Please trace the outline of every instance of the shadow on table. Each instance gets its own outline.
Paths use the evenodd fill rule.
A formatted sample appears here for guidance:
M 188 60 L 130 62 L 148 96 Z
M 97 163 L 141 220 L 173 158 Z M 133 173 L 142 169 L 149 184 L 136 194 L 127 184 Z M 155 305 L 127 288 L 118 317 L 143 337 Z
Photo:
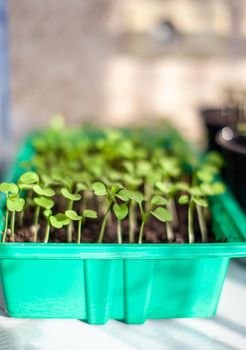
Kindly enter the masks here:
M 246 267 L 245 262 L 242 262 L 242 259 L 231 259 L 227 275 L 227 278 L 246 287 Z M 246 262 L 246 259 L 245 260 Z

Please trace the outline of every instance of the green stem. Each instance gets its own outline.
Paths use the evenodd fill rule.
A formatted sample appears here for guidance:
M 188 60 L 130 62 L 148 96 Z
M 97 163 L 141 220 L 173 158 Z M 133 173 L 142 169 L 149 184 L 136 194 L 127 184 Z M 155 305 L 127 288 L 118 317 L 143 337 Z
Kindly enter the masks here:
M 2 241 L 5 242 L 6 238 L 8 225 L 9 213 L 8 209 L 6 209 L 6 210 L 5 225 L 3 234 Z
M 70 200 L 68 202 L 68 210 L 72 210 L 73 206 L 73 202 L 74 201 Z
M 73 226 L 72 222 L 70 222 L 67 229 L 67 242 L 70 243 L 72 242 L 72 236 Z
M 23 227 L 21 226 L 23 226 L 24 216 L 24 208 L 19 214 L 19 226 Z
M 145 225 L 146 221 L 146 219 L 142 219 L 141 227 L 140 228 L 139 239 L 138 243 L 141 244 L 142 242 L 144 230 Z
M 67 229 L 67 242 L 70 243 L 72 242 L 72 235 L 73 229 L 73 225 L 72 221 L 71 221 L 68 226 Z M 74 201 L 70 200 L 68 202 L 68 210 L 72 210 L 73 206 L 73 202 Z
M 119 244 L 123 243 L 122 242 L 122 228 L 121 221 L 119 220 L 117 220 L 117 239 Z
M 81 236 L 82 228 L 82 224 L 84 224 L 84 220 L 83 217 L 80 221 L 79 219 L 78 226 L 78 232 L 77 239 L 77 243 L 81 243 Z
M 173 218 L 173 223 L 174 227 L 178 227 L 179 223 L 177 212 L 176 204 L 175 203 L 175 199 L 171 197 L 170 199 L 169 197 L 169 201 L 167 206 L 169 210 L 172 214 Z
M 131 201 L 129 211 L 129 241 L 130 243 L 134 243 L 135 241 L 135 236 L 136 220 L 135 209 L 136 203 L 133 201 Z
M 193 203 L 190 203 L 188 209 L 188 229 L 189 243 L 194 243 L 195 238 L 194 235 L 193 218 Z
M 36 206 L 34 214 L 34 241 L 37 242 L 38 224 L 38 222 L 40 210 L 40 206 Z
M 103 216 L 106 210 L 107 210 L 107 205 L 106 200 L 103 196 L 101 197 L 97 197 L 98 205 L 98 210 L 99 216 Z
M 100 232 L 98 240 L 98 243 L 102 243 L 105 231 L 106 226 L 108 219 L 111 207 L 113 202 L 111 201 L 113 200 L 111 200 L 108 205 L 105 215 L 103 219 Z
M 14 210 L 11 214 L 11 241 L 14 241 L 15 225 L 15 212 Z
M 82 213 L 86 208 L 88 199 L 86 191 L 84 191 L 82 197 L 80 208 L 80 212 Z
M 146 201 L 146 203 L 145 207 L 146 211 L 149 211 L 151 206 L 149 199 L 150 199 L 151 195 L 151 185 L 150 187 L 149 183 L 145 182 L 144 185 L 144 189 Z
M 49 241 L 50 227 L 49 218 L 46 226 L 45 233 L 44 243 L 47 243 Z
M 202 207 L 201 207 L 197 204 L 196 203 L 196 208 L 198 216 L 199 225 L 201 233 L 202 238 L 202 242 L 207 242 L 208 238 L 207 233 L 207 228 L 206 223 L 203 212 Z
M 168 241 L 173 241 L 174 239 L 173 227 L 171 222 L 167 221 L 166 223 L 166 227 L 167 237 Z

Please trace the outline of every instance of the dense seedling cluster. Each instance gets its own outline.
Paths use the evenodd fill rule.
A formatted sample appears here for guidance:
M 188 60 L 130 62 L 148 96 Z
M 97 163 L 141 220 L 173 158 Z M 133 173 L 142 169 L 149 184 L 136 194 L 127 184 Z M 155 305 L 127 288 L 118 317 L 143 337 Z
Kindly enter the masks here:
M 145 241 L 145 231 L 147 226 L 154 222 L 159 222 L 163 230 L 163 242 L 175 242 L 175 233 L 180 226 L 180 210 L 187 211 L 187 242 L 192 243 L 197 240 L 194 222 L 196 221 L 202 242 L 208 242 L 208 228 L 209 204 L 208 197 L 223 193 L 225 186 L 216 180 L 221 166 L 221 158 L 216 154 L 210 153 L 200 163 L 195 161 L 190 152 L 176 140 L 171 149 L 165 148 L 159 141 L 159 134 L 152 131 L 146 132 L 136 130 L 131 132 L 117 129 L 107 129 L 91 136 L 92 131 L 80 132 L 65 128 L 57 121 L 44 133 L 34 137 L 33 142 L 35 153 L 30 163 L 23 164 L 29 170 L 21 176 L 16 184 L 4 182 L 0 186 L 0 190 L 6 197 L 6 207 L 5 226 L 1 241 L 14 241 L 16 232 L 24 227 L 32 231 L 33 242 L 49 242 L 51 233 L 66 232 L 66 242 L 83 242 L 83 233 L 88 222 L 97 225 L 98 229 L 97 243 L 105 242 L 105 234 L 111 225 L 115 230 L 114 241 L 120 243 L 141 243 Z

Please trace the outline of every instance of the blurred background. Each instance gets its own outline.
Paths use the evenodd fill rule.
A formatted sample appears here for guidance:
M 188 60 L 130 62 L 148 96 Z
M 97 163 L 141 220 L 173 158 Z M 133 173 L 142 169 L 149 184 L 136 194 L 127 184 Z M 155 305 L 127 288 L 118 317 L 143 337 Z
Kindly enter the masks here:
M 64 114 L 69 122 L 76 123 L 86 120 L 115 125 L 131 124 L 146 118 L 165 117 L 172 121 L 184 135 L 197 143 L 202 143 L 205 137 L 203 124 L 199 118 L 199 108 L 206 106 L 222 106 L 225 99 L 225 91 L 228 87 L 244 91 L 246 83 L 246 1 L 242 0 L 58 0 L 43 1 L 39 0 L 9 0 L 9 39 L 11 78 L 11 127 L 13 138 L 18 139 L 32 129 L 46 126 L 52 115 L 56 113 Z
M 187 139 L 199 146 L 204 146 L 206 142 L 206 129 L 200 114 L 201 108 L 223 108 L 231 104 L 243 104 L 246 100 L 246 0 L 240 0 L 24 0 L 0 0 L 0 166 L 7 162 L 24 136 L 37 128 L 46 127 L 53 115 L 59 113 L 64 115 L 68 123 L 77 124 L 86 121 L 116 126 L 129 125 L 160 117 L 171 121 Z M 181 338 L 189 344 L 188 348 L 200 349 L 202 343 L 208 349 L 245 349 L 245 317 L 242 308 L 245 298 L 245 261 L 232 263 L 226 281 L 218 316 L 214 321 L 202 320 L 186 321 L 190 329 L 184 328 Z M 16 325 L 12 319 L 2 318 L 0 333 L 13 322 L 16 344 L 31 348 L 27 343 L 27 333 L 33 345 L 43 332 L 53 331 L 49 322 L 23 323 Z M 168 321 L 163 323 L 156 322 L 148 339 L 160 338 L 161 348 L 170 336 L 170 347 L 182 329 L 179 321 L 168 327 Z M 146 345 L 146 328 L 142 333 L 112 325 L 123 340 L 130 339 L 133 345 L 143 339 Z M 72 334 L 65 324 L 57 329 L 57 339 L 64 335 L 63 342 Z M 243 185 L 246 189 L 241 159 L 238 163 Z M 105 327 L 105 336 L 112 337 Z M 78 334 L 84 335 L 79 327 Z M 71 330 L 77 330 L 72 323 Z M 236 174 L 237 183 L 240 177 Z

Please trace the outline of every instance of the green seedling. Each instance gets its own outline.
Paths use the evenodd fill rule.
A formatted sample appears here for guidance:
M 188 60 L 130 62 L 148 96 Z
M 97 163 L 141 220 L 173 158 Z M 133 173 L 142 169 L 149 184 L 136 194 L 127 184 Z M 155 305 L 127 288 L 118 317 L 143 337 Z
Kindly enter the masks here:
M 13 183 L 9 183 L 5 182 L 0 185 L 0 192 L 4 193 L 6 196 L 6 209 L 5 226 L 3 234 L 3 242 L 5 242 L 7 233 L 9 216 L 9 212 L 11 212 L 11 220 L 10 227 L 11 235 L 10 237 L 11 241 L 14 241 L 15 225 L 15 213 L 18 212 L 22 211 L 25 204 L 25 200 L 19 197 L 19 191 L 17 185 Z
M 73 206 L 73 204 L 75 201 L 79 201 L 81 199 L 81 195 L 77 193 L 73 193 L 71 192 L 66 188 L 62 188 L 61 191 L 62 195 L 68 200 L 68 210 L 72 210 Z
M 117 203 L 113 205 L 113 210 L 115 215 L 117 219 L 117 237 L 118 243 L 122 244 L 122 226 L 121 222 L 127 217 L 128 213 L 128 208 L 126 204 L 122 203 L 123 204 L 117 204 Z
M 78 221 L 77 239 L 77 243 L 81 243 L 82 227 L 85 223 L 86 218 L 95 219 L 97 218 L 97 214 L 96 211 L 87 209 L 85 209 L 81 215 L 79 215 L 73 210 L 67 210 L 65 213 L 65 214 L 71 221 Z
M 199 223 L 201 230 L 202 237 L 203 241 L 207 241 L 207 231 L 200 207 L 207 207 L 207 201 L 203 198 L 200 197 L 201 194 L 197 191 L 191 188 L 191 192 L 190 190 L 191 195 L 183 194 L 185 195 L 180 196 L 179 200 L 179 204 L 184 205 L 188 205 L 188 231 L 189 243 L 194 243 L 195 241 L 194 224 L 194 209 L 196 205 L 198 215 Z
M 18 181 L 18 185 L 21 191 L 22 190 L 32 190 L 34 185 L 35 185 L 39 184 L 40 178 L 39 180 L 39 175 L 35 172 L 26 172 L 20 177 Z
M 56 229 L 60 229 L 69 224 L 70 224 L 71 220 L 64 214 L 62 213 L 58 213 L 55 215 L 51 215 L 49 219 L 51 226 Z
M 44 209 L 45 210 L 49 210 L 54 207 L 54 202 L 52 199 L 42 196 L 38 197 L 36 197 L 34 198 L 34 202 L 36 206 L 34 214 L 33 230 L 34 232 L 34 241 L 37 242 L 38 228 L 39 216 L 40 212 L 40 208 Z
M 44 217 L 46 218 L 47 222 L 45 230 L 44 243 L 48 243 L 49 239 L 50 229 L 51 224 L 50 223 L 50 218 L 52 215 L 52 210 L 50 209 L 45 209 L 43 213 Z
M 142 209 L 142 203 L 144 199 L 144 197 L 142 193 L 138 191 L 127 191 L 123 193 L 130 201 L 129 218 L 129 241 L 130 243 L 134 243 L 135 241 L 135 232 L 131 230 L 135 229 L 136 223 L 136 214 L 135 210 L 137 203 Z M 120 193 L 121 196 L 122 194 L 122 190 Z
M 166 206 L 168 202 L 166 198 L 162 197 L 163 196 L 155 195 L 157 196 L 153 196 L 150 202 L 149 210 L 145 211 L 143 210 L 142 201 L 137 204 L 139 204 L 142 221 L 141 224 L 139 236 L 139 243 L 142 243 L 144 230 L 145 225 L 150 215 L 151 215 L 158 219 L 158 220 L 166 223 L 167 235 L 169 240 L 173 240 L 173 235 L 172 230 L 170 230 L 169 226 L 170 220 L 171 222 L 173 218 L 172 215 L 167 209 L 162 207 L 162 206 Z
M 11 237 L 11 241 L 14 241 L 15 225 L 15 218 L 16 212 L 21 212 L 23 209 L 25 204 L 25 200 L 22 198 L 20 198 L 18 194 L 10 194 L 7 199 L 7 210 L 11 212 L 11 225 L 10 223 L 11 234 L 10 239 Z
M 81 195 L 77 193 L 73 193 L 66 188 L 62 188 L 61 191 L 62 195 L 68 200 L 68 203 L 67 210 L 72 210 L 73 206 L 73 204 L 75 201 L 79 201 L 81 199 Z M 67 231 L 67 242 L 71 243 L 72 241 L 72 235 L 73 225 L 72 221 L 71 221 L 68 226 Z
M 22 175 L 21 176 L 18 181 L 18 186 L 21 191 L 28 191 L 25 205 L 24 210 L 20 212 L 19 219 L 20 226 L 23 226 L 23 222 L 25 213 L 25 210 L 33 204 L 32 197 L 32 191 L 34 186 L 39 184 L 40 180 L 39 176 L 36 172 L 30 171 L 28 172 L 27 172 Z
M 126 201 L 130 200 L 129 215 L 129 243 L 134 243 L 135 241 L 135 234 L 137 217 L 136 213 L 136 209 L 137 203 L 139 206 L 142 202 L 144 198 L 144 197 L 142 193 L 138 191 L 134 191 L 122 190 L 119 193 L 119 198 Z
M 181 168 L 178 159 L 172 156 L 163 155 L 158 158 L 157 163 L 159 166 L 162 177 L 162 181 L 157 181 L 156 186 L 161 192 L 164 196 L 168 198 L 168 208 L 171 212 L 173 216 L 173 224 L 176 228 L 179 224 L 178 219 L 177 210 L 174 197 L 179 189 L 176 185 L 178 179 L 181 175 Z
M 134 166 L 134 164 L 130 161 L 124 161 L 123 163 L 123 167 L 127 170 L 127 174 L 123 175 L 123 180 L 127 188 L 128 188 L 132 191 L 136 192 L 139 186 L 143 183 L 143 179 L 137 175 L 137 170 Z M 129 214 L 129 242 L 134 244 L 135 240 L 135 235 L 137 222 L 136 211 L 136 207 L 137 203 L 134 199 L 128 198 L 130 199 Z
M 168 203 L 167 206 L 168 210 L 172 213 L 173 219 L 173 225 L 178 228 L 179 223 L 175 201 L 175 196 L 178 191 L 183 190 L 182 186 L 185 186 L 186 184 L 182 182 L 174 183 L 168 182 L 162 182 L 158 181 L 155 185 L 156 185 L 156 187 L 161 193 L 163 195 L 168 199 Z
M 124 200 L 124 196 L 120 196 L 120 192 L 124 188 L 120 185 L 114 185 L 109 189 L 107 189 L 105 185 L 100 182 L 96 182 L 92 184 L 92 191 L 93 189 L 95 195 L 99 197 L 105 196 L 107 200 L 107 205 L 102 222 L 98 240 L 98 243 L 102 243 L 104 237 L 106 226 L 110 213 L 112 207 L 114 202 L 116 201 L 116 197 L 122 199 L 120 200 Z
M 7 203 L 6 208 L 5 225 L 3 234 L 2 241 L 5 242 L 7 233 L 9 217 L 9 211 L 12 211 L 8 209 L 8 200 L 13 196 L 18 196 L 18 189 L 17 184 L 4 182 L 0 184 L 0 192 L 4 193 L 6 195 Z M 13 231 L 11 228 L 11 232 L 12 238 L 11 236 L 12 240 L 14 238 L 13 234 L 14 235 Z M 13 223 L 14 218 L 13 217 L 13 210 L 12 213 L 12 217 L 11 222 Z M 11 203 L 9 203 L 10 205 L 11 207 Z

